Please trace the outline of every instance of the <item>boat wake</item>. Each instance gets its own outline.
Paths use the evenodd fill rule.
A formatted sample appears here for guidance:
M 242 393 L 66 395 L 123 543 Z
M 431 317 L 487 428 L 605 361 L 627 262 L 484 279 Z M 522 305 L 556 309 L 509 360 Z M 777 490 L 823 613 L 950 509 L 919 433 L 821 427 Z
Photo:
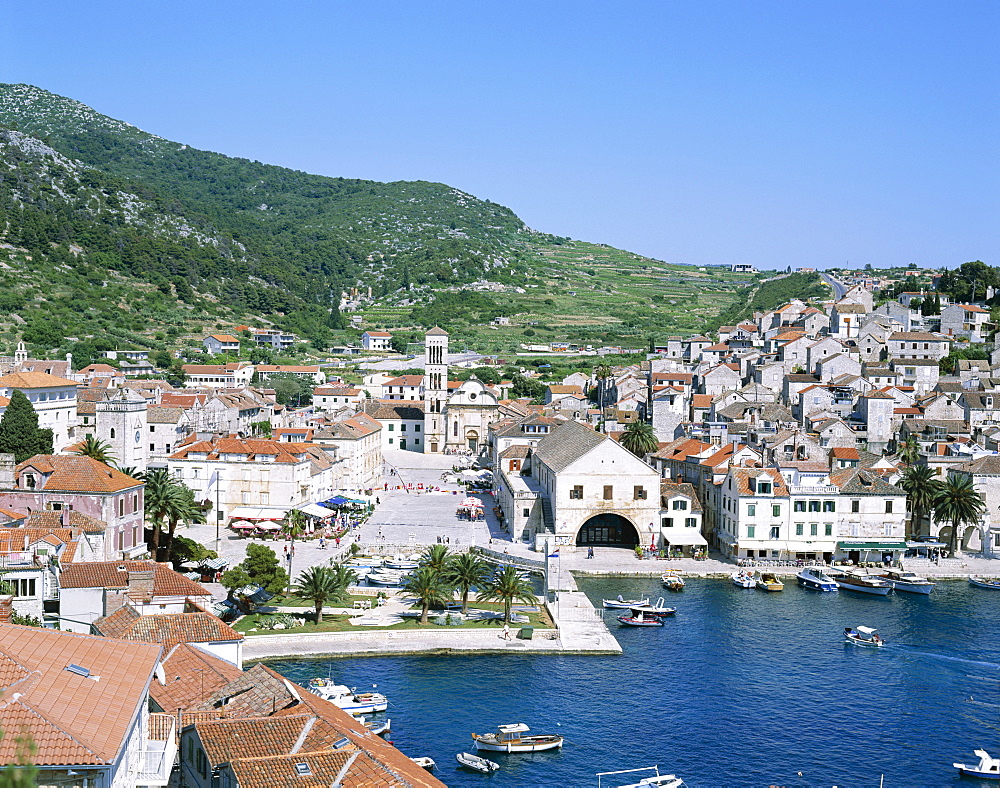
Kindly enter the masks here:
M 945 654 L 917 650 L 917 647 L 906 644 L 894 644 L 898 647 L 917 656 L 922 656 L 970 665 L 998 669 L 1000 669 L 1000 663 L 977 660 L 972 660 Z

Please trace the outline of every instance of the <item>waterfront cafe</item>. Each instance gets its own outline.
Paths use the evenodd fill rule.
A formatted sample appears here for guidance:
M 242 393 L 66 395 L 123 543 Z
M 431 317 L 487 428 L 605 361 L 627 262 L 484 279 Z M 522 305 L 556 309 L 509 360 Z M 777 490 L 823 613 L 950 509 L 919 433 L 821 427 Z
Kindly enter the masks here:
M 837 542 L 837 552 L 833 560 L 840 562 L 846 561 L 855 566 L 868 563 L 895 564 L 907 550 L 907 543 L 902 539 L 896 540 L 885 539 L 881 540 L 842 540 Z
M 693 527 L 675 526 L 660 528 L 660 547 L 674 554 L 679 551 L 682 555 L 689 556 L 698 551 L 706 550 L 708 545 L 707 541 L 697 528 Z
M 287 513 L 288 509 L 280 507 L 258 507 L 242 506 L 234 508 L 230 513 L 228 527 L 245 537 L 251 537 L 257 535 L 271 535 L 281 530 L 283 521 Z

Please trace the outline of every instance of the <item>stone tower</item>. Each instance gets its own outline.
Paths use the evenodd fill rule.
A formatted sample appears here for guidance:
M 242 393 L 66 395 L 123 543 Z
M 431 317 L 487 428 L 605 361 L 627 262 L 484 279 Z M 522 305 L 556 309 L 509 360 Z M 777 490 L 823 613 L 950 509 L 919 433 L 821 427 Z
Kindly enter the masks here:
M 429 453 L 441 453 L 444 449 L 446 441 L 446 427 L 444 415 L 448 397 L 448 334 L 440 328 L 434 327 L 425 334 L 425 367 L 424 390 L 425 415 L 424 420 L 424 452 Z
M 96 436 L 99 440 L 107 442 L 118 466 L 146 470 L 148 459 L 149 436 L 147 420 L 147 403 L 143 397 L 126 389 L 120 389 L 109 396 L 107 400 L 95 403 Z

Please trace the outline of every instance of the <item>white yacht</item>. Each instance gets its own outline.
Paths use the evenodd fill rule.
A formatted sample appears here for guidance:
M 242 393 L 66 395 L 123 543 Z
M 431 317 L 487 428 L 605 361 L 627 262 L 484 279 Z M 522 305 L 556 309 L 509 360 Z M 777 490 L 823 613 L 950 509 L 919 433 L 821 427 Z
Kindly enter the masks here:
M 862 593 L 886 596 L 893 588 L 887 580 L 877 575 L 868 574 L 865 570 L 852 569 L 844 571 L 834 579 L 840 588 Z
M 370 714 L 387 710 L 388 702 L 386 696 L 377 692 L 357 692 L 356 688 L 352 688 L 337 684 L 331 679 L 315 678 L 309 682 L 308 690 L 314 694 L 332 703 L 352 715 Z
M 911 572 L 899 570 L 891 570 L 886 572 L 883 576 L 896 592 L 900 591 L 927 595 L 931 593 L 936 584 L 923 577 Z

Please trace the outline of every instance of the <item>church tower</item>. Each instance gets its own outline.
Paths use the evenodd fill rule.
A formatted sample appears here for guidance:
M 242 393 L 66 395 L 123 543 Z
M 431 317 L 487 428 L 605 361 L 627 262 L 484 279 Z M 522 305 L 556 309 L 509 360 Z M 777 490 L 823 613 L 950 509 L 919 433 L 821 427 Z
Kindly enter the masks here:
M 425 415 L 424 420 L 424 451 L 428 453 L 440 453 L 444 450 L 447 434 L 444 412 L 447 404 L 448 392 L 448 333 L 436 326 L 425 334 L 425 367 L 424 390 Z
M 116 463 L 120 467 L 128 467 L 146 471 L 149 455 L 147 448 L 149 439 L 147 427 L 147 403 L 143 397 L 126 389 L 119 389 L 106 400 L 95 403 L 96 438 L 109 444 Z

